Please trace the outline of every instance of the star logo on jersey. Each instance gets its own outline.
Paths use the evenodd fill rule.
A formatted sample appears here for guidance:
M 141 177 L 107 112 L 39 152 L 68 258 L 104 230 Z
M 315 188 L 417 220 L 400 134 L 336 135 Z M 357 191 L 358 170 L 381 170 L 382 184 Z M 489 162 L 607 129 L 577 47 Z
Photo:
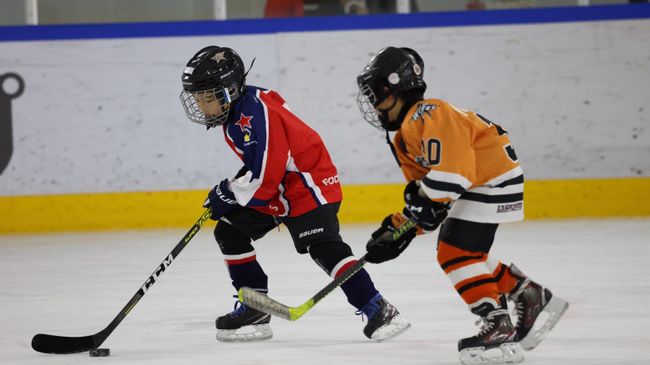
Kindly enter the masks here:
M 223 52 L 216 53 L 211 59 L 219 63 L 224 60 L 225 60 L 225 55 L 224 57 L 225 51 L 221 51 Z
M 234 124 L 237 125 L 241 128 L 241 132 L 245 132 L 246 128 L 251 129 L 252 129 L 250 122 L 253 118 L 253 116 L 246 116 L 242 113 L 239 120 Z

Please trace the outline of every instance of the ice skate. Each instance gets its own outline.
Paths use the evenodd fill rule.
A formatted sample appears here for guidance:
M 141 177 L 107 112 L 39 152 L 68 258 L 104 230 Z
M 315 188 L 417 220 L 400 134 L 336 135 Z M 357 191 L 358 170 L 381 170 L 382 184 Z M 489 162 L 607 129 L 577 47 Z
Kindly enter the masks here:
M 487 364 L 511 364 L 523 362 L 523 352 L 517 342 L 518 339 L 517 332 L 511 321 L 505 304 L 498 308 L 489 303 L 484 303 L 478 308 L 471 310 L 476 314 L 481 315 L 481 319 L 476 323 L 482 327 L 477 335 L 459 340 L 458 345 L 458 349 L 460 353 L 460 362 L 464 365 Z
M 365 314 L 368 319 L 368 322 L 363 331 L 366 337 L 375 341 L 380 342 L 388 340 L 399 335 L 407 330 L 412 325 L 406 320 L 401 317 L 399 311 L 382 297 L 380 294 L 378 294 L 368 302 L 357 314 Z
M 512 274 L 519 279 L 519 283 L 511 292 L 508 298 L 515 303 L 515 313 L 517 317 L 517 323 L 516 327 L 520 340 L 520 344 L 523 349 L 528 351 L 535 348 L 555 325 L 567 309 L 569 305 L 567 301 L 561 298 L 552 295 L 551 291 L 534 282 L 527 277 L 512 263 L 510 269 Z
M 273 334 L 269 324 L 271 316 L 267 314 L 248 307 L 237 300 L 235 304 L 235 310 L 216 319 L 217 336 L 217 340 L 224 342 L 247 342 L 268 340 L 271 339 Z

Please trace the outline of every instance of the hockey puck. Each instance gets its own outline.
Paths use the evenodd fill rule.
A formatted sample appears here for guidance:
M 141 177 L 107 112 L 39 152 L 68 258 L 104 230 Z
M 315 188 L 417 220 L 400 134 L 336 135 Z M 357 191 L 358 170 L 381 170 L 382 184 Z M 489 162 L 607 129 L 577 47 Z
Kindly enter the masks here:
M 92 357 L 105 357 L 110 356 L 110 349 L 108 348 L 98 348 L 89 351 L 89 356 Z

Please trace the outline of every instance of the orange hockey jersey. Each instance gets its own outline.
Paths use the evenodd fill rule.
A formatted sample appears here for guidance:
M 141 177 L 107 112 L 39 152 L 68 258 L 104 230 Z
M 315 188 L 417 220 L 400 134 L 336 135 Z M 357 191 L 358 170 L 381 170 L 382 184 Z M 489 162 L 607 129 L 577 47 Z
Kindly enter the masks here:
M 417 103 L 408 112 L 393 141 L 402 170 L 407 180 L 421 180 L 421 188 L 431 200 L 442 202 L 453 202 L 448 217 L 483 223 L 498 223 L 523 220 L 523 172 L 519 164 L 513 147 L 505 130 L 476 113 L 464 110 L 438 99 L 427 99 Z

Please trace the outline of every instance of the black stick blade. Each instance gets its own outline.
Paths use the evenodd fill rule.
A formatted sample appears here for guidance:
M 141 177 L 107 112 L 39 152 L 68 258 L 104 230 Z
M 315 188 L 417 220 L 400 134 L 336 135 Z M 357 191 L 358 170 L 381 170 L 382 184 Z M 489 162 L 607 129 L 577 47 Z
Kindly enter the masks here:
M 66 354 L 84 352 L 88 351 L 97 347 L 94 340 L 94 336 L 74 337 L 70 337 L 42 334 L 36 334 L 32 340 L 32 348 L 36 351 L 43 353 L 58 354 Z

